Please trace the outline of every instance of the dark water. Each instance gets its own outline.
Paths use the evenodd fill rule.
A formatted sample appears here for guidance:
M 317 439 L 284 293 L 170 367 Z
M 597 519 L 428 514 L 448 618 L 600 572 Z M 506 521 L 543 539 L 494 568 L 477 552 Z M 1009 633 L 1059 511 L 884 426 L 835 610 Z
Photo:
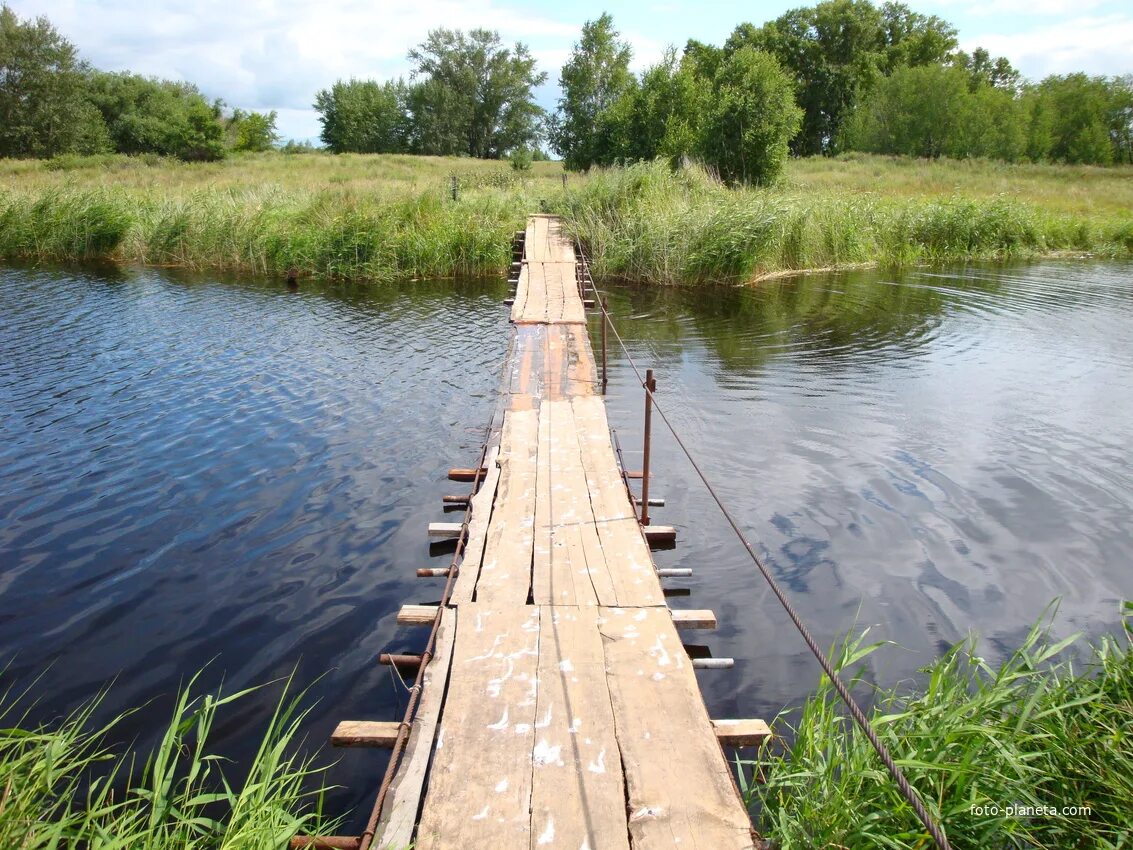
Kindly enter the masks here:
M 394 719 L 406 692 L 376 660 L 378 652 L 419 650 L 425 635 L 397 628 L 393 617 L 402 602 L 436 600 L 440 585 L 412 578 L 416 567 L 448 562 L 430 556 L 424 526 L 440 518 L 447 467 L 470 464 L 491 410 L 507 332 L 503 282 L 427 282 L 363 289 L 309 285 L 292 294 L 277 284 L 191 279 L 144 271 L 107 275 L 0 269 L 0 659 L 9 661 L 5 682 L 39 680 L 40 716 L 65 712 L 117 676 L 103 714 L 152 701 L 123 730 L 145 744 L 160 727 L 179 681 L 204 666 L 203 685 L 237 688 L 296 672 L 319 700 L 308 725 L 312 741 L 322 741 L 339 718 Z M 663 406 L 825 645 L 857 624 L 904 647 L 875 657 L 873 676 L 886 683 L 905 677 L 972 627 L 992 660 L 1017 643 L 1053 597 L 1062 597 L 1054 630 L 1095 635 L 1117 627 L 1119 599 L 1133 597 L 1133 470 L 1133 265 L 1052 263 L 1019 267 L 810 276 L 743 290 L 613 290 L 610 307 L 636 361 L 656 367 Z M 807 695 L 817 678 L 816 668 L 669 437 L 657 431 L 654 491 L 669 501 L 653 518 L 679 527 L 681 543 L 658 562 L 693 567 L 692 596 L 673 604 L 714 608 L 722 628 L 706 640 L 717 654 L 737 657 L 736 669 L 699 674 L 713 714 L 770 716 Z M 385 763 L 380 753 L 348 752 L 334 771 L 334 808 L 368 804 Z M 611 351 L 610 411 L 627 449 L 640 442 L 641 393 L 621 352 Z M 266 718 L 277 692 L 252 697 L 218 731 L 217 747 L 238 757 L 252 746 L 246 731 Z

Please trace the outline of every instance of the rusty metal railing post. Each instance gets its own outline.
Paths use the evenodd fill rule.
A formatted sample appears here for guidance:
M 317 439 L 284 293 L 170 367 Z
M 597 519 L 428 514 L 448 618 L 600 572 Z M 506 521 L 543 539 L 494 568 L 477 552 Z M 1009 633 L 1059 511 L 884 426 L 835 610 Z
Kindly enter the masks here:
M 657 389 L 652 369 L 647 369 L 644 387 L 646 391 L 645 402 L 644 433 L 642 477 L 641 516 L 640 522 L 643 527 L 650 524 L 649 509 L 649 488 L 652 408 L 652 393 Z
M 601 335 L 601 352 L 602 374 L 602 394 L 605 395 L 607 391 L 608 377 L 607 342 L 607 327 L 609 322 L 607 309 L 608 305 L 604 296 L 601 301 L 601 312 L 602 316 Z

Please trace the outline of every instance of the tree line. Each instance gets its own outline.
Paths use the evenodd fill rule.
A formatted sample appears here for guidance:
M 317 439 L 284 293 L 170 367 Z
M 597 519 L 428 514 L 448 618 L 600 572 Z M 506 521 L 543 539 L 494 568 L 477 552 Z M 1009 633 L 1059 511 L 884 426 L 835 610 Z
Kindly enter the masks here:
M 323 144 L 332 152 L 393 153 L 470 156 L 492 159 L 536 152 L 544 141 L 574 170 L 659 157 L 701 160 L 731 183 L 762 183 L 775 179 L 787 157 L 858 151 L 926 157 L 983 157 L 1012 161 L 1112 164 L 1133 162 L 1133 78 L 1068 74 L 1027 82 L 1006 59 L 981 50 L 960 52 L 955 27 L 938 17 L 914 12 L 900 2 L 825 0 L 792 10 L 760 26 L 741 23 L 721 46 L 689 41 L 637 75 L 630 70 L 632 53 L 607 13 L 586 24 L 558 78 L 562 96 L 551 114 L 535 103 L 535 89 L 547 81 L 525 44 L 505 45 L 496 31 L 435 29 L 407 54 L 412 65 L 408 80 L 341 79 L 315 96 Z M 93 70 L 45 19 L 23 22 L 5 6 L 0 9 L 0 156 L 49 156 L 66 152 L 156 153 L 190 159 L 216 159 L 229 150 L 264 150 L 276 142 L 275 113 L 229 111 L 190 84 Z
M 66 153 L 89 154 L 107 153 L 154 154 L 194 161 L 221 159 L 228 151 L 267 151 L 277 140 L 275 112 L 250 112 L 239 109 L 227 110 L 222 100 L 208 100 L 195 85 L 125 73 L 110 73 L 97 70 L 79 58 L 76 47 L 60 35 L 45 17 L 23 21 L 6 5 L 0 6 L 0 157 L 50 157 Z

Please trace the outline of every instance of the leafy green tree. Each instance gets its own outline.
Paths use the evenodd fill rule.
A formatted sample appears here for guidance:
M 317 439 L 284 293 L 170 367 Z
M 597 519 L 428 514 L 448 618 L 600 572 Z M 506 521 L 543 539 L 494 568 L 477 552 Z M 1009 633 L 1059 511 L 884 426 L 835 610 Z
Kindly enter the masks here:
M 724 46 L 730 52 L 748 46 L 771 53 L 794 79 L 797 100 L 804 112 L 801 130 L 792 143 L 792 149 L 801 155 L 836 152 L 841 146 L 842 125 L 861 96 L 869 93 L 883 74 L 905 65 L 923 65 L 942 61 L 956 45 L 955 29 L 939 18 L 914 13 L 901 3 L 887 3 L 880 9 L 866 0 L 825 0 L 814 7 L 793 9 L 758 29 L 749 23 L 738 26 Z
M 109 149 L 109 139 L 100 115 L 85 98 L 87 66 L 79 60 L 75 47 L 60 35 L 45 17 L 22 22 L 6 4 L 0 7 L 0 157 L 47 157 L 66 152 L 93 153 Z
M 631 50 L 628 43 L 620 41 L 611 16 L 603 13 L 596 21 L 589 21 L 584 24 L 581 38 L 561 71 L 559 83 L 563 92 L 549 134 L 550 145 L 563 156 L 565 167 L 571 170 L 585 169 L 598 162 L 611 160 L 611 152 L 600 149 L 601 137 L 595 133 L 598 117 L 633 87 L 633 77 L 629 69 Z
M 1053 75 L 1043 80 L 1034 91 L 1034 98 L 1030 148 L 1035 158 L 1070 163 L 1109 165 L 1115 160 L 1115 144 L 1111 135 L 1113 99 L 1110 82 L 1103 77 L 1090 77 L 1082 72 L 1062 76 Z
M 547 73 L 536 71 L 536 62 L 525 45 L 517 42 L 511 49 L 503 47 L 498 33 L 483 29 L 475 29 L 466 34 L 458 30 L 437 29 L 430 32 L 425 42 L 408 53 L 415 66 L 412 77 L 417 80 L 409 99 L 413 125 L 413 146 L 417 152 L 442 155 L 465 155 L 496 160 L 520 146 L 533 146 L 540 138 L 544 112 L 534 101 L 533 89 L 546 81 Z
M 977 49 L 970 55 L 962 51 L 956 51 L 950 59 L 951 63 L 968 71 L 970 76 L 970 88 L 974 91 L 983 85 L 1014 92 L 1018 91 L 1022 84 L 1022 76 L 1005 57 L 998 57 L 993 60 L 988 51 L 982 47 Z
M 190 161 L 223 159 L 225 151 L 221 101 L 209 102 L 195 86 L 188 83 L 156 79 L 134 74 L 95 72 L 89 81 L 88 96 L 105 121 L 116 152 L 130 154 L 155 153 Z
M 770 183 L 780 175 L 788 154 L 788 142 L 797 133 L 803 114 L 794 101 L 791 81 L 774 57 L 748 47 L 744 47 L 730 54 L 720 65 L 715 75 L 707 122 L 702 138 L 701 151 L 706 162 L 715 168 L 730 183 Z
M 331 88 L 317 93 L 314 105 L 323 126 L 320 137 L 324 144 L 334 153 L 394 153 L 407 151 L 411 131 L 408 113 L 410 91 L 402 80 L 380 83 L 373 81 L 352 79 L 348 81 L 337 81 Z
M 251 112 L 235 109 L 226 122 L 226 129 L 229 143 L 234 151 L 261 152 L 271 150 L 279 138 L 276 128 L 277 112 L 273 110 L 267 113 Z

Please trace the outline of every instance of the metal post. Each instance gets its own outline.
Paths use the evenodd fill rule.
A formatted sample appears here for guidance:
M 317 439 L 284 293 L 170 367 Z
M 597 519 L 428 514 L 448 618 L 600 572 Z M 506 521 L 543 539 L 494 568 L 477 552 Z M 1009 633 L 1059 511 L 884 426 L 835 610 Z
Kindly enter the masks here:
M 605 395 L 607 390 L 608 376 L 607 353 L 607 332 L 608 316 L 606 299 L 603 297 L 601 301 L 602 313 L 601 338 L 602 376 L 602 394 Z
M 652 393 L 657 388 L 652 369 L 647 369 L 644 387 L 646 389 L 642 478 L 641 517 L 641 525 L 646 526 L 650 524 L 649 509 L 649 486 L 651 437 Z

